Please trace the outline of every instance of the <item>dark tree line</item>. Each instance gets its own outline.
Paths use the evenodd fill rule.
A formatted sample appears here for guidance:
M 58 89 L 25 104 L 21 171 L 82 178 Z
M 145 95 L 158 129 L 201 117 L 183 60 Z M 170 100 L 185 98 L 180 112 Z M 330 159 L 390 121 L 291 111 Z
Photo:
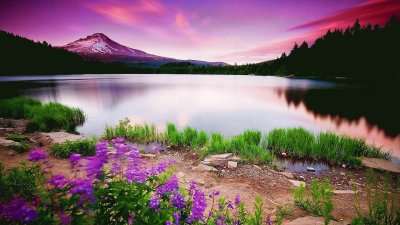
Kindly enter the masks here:
M 158 67 L 142 65 L 115 63 L 107 63 L 83 59 L 78 55 L 62 49 L 55 48 L 45 42 L 35 42 L 0 30 L 0 54 L 1 60 L 0 75 L 29 74 L 115 73 L 168 73 L 191 74 L 245 74 L 268 75 L 293 75 L 303 77 L 332 78 L 336 77 L 357 78 L 376 78 L 387 79 L 400 77 L 400 21 L 393 15 L 383 28 L 377 25 L 372 27 L 370 24 L 362 27 L 357 19 L 353 26 L 343 29 L 328 30 L 324 36 L 317 38 L 311 46 L 305 42 L 300 45 L 296 43 L 289 54 L 284 53 L 277 59 L 254 64 L 223 66 L 197 66 L 188 62 L 178 62 L 168 63 Z
M 105 63 L 97 61 L 83 59 L 78 55 L 65 50 L 53 47 L 46 42 L 36 42 L 4 31 L 0 31 L 0 56 L 1 60 L 0 71 L 0 75 L 16 75 L 20 74 L 24 75 L 35 74 L 71 74 L 94 73 L 118 73 L 131 72 L 129 68 L 122 64 L 112 63 Z
M 318 38 L 313 45 L 309 46 L 306 41 L 299 45 L 296 43 L 288 55 L 284 53 L 278 58 L 274 60 L 253 64 L 225 66 L 201 67 L 196 67 L 189 65 L 185 71 L 185 65 L 181 64 L 175 64 L 168 67 L 168 71 L 179 73 L 222 74 L 246 74 L 269 75 L 289 75 L 325 78 L 341 77 L 362 78 L 400 78 L 400 21 L 393 15 L 384 27 L 377 25 L 373 27 L 371 25 L 361 26 L 358 20 L 355 21 L 354 25 L 343 30 L 340 29 L 328 30 L 324 36 Z

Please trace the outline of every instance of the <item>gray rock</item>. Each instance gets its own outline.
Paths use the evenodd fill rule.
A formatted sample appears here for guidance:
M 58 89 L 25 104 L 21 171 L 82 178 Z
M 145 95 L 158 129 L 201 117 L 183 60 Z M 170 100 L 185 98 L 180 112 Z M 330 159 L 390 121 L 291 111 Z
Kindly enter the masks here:
M 294 179 L 294 177 L 292 173 L 288 172 L 281 172 L 279 173 L 289 179 Z
M 324 221 L 323 217 L 319 217 L 307 216 L 305 217 L 297 218 L 297 219 L 284 223 L 284 225 L 324 225 Z M 343 225 L 342 223 L 331 220 L 329 224 L 330 225 Z M 346 222 L 345 224 L 347 224 Z
M 283 152 L 280 154 L 285 157 L 287 156 L 287 153 Z
M 394 172 L 396 173 L 400 173 L 400 164 L 397 164 L 392 162 L 388 160 L 381 159 L 375 158 L 369 158 L 363 157 L 362 160 L 362 165 L 367 167 L 377 169 Z
M 237 162 L 233 161 L 228 161 L 228 168 L 231 169 L 236 169 L 237 167 Z
M 4 138 L 0 138 L 0 145 L 3 146 L 7 147 L 15 144 L 19 144 L 17 142 L 10 140 L 8 140 Z
M 296 180 L 293 180 L 289 179 L 289 183 L 290 181 L 294 186 L 299 187 L 300 187 L 301 184 L 303 184 L 304 188 L 306 186 L 305 182 Z
M 316 170 L 312 167 L 307 167 L 307 171 L 315 172 L 314 171 Z
M 195 171 L 202 172 L 216 172 L 219 171 L 215 168 L 214 167 L 203 164 L 199 164 L 198 166 L 194 168 Z

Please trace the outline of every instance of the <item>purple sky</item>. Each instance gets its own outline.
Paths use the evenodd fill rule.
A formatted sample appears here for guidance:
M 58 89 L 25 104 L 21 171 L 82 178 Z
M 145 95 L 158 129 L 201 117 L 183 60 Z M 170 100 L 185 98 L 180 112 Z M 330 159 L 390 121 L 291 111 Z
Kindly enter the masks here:
M 224 61 L 230 63 L 242 63 L 263 61 L 274 58 L 291 48 L 295 41 L 312 41 L 329 28 L 337 27 L 341 28 L 353 23 L 357 17 L 364 24 L 368 22 L 382 24 L 393 14 L 400 16 L 400 0 L 267 0 L 119 0 L 1 0 L 0 5 L 0 29 L 24 36 L 36 40 L 45 40 L 55 46 L 63 45 L 82 37 L 99 32 L 124 45 L 158 55 L 183 59 L 195 59 L 213 61 Z

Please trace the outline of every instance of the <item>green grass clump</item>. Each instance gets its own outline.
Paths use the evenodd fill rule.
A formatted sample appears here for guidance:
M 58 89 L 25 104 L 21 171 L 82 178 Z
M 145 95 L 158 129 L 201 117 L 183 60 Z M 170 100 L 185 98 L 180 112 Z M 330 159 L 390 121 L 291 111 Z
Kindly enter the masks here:
M 361 165 L 360 157 L 371 157 L 389 159 L 390 157 L 388 153 L 384 153 L 378 148 L 366 144 L 364 140 L 352 138 L 347 136 L 338 135 L 330 132 L 323 132 L 317 135 L 302 128 L 290 128 L 288 129 L 275 129 L 268 133 L 268 138 L 265 142 L 269 150 L 277 154 L 284 152 L 288 153 L 289 155 L 301 158 L 310 158 L 318 160 L 326 160 L 332 163 L 340 164 L 341 163 L 345 163 L 349 165 L 357 167 Z
M 74 141 L 70 141 L 68 140 L 62 143 L 56 143 L 51 146 L 50 149 L 53 154 L 56 158 L 63 158 L 61 159 L 69 158 L 72 153 L 78 153 L 83 155 L 84 156 L 93 156 L 95 153 L 95 144 L 96 144 L 98 140 L 93 138 L 94 139 L 85 139 Z
M 371 169 L 368 169 L 366 176 L 367 180 L 366 186 L 367 204 L 368 208 L 367 211 L 361 210 L 360 197 L 360 193 L 357 189 L 357 185 L 354 185 L 356 191 L 355 198 L 355 208 L 357 212 L 357 216 L 352 220 L 352 225 L 396 225 L 400 224 L 400 179 L 394 180 L 387 174 L 383 176 L 382 181 L 383 185 L 381 187 L 378 183 L 379 178 L 375 172 Z
M 10 148 L 14 150 L 19 153 L 21 153 L 25 152 L 29 150 L 29 146 L 27 141 L 25 140 L 23 140 L 18 143 L 10 145 Z
M 27 141 L 28 139 L 28 138 L 22 135 L 18 134 L 14 133 L 16 134 L 9 134 L 7 138 L 9 140 L 11 140 L 17 142 Z
M 15 196 L 19 196 L 30 197 L 38 191 L 38 188 L 36 184 L 37 178 L 41 176 L 37 167 L 28 167 L 24 165 L 21 167 L 15 167 L 6 173 L 2 164 L 0 162 L 0 201 L 7 200 Z
M 125 138 L 133 142 L 140 143 L 161 142 L 165 142 L 164 134 L 158 131 L 154 124 L 148 125 L 150 124 L 139 125 L 137 124 L 133 126 L 128 123 L 131 122 L 127 119 L 120 121 L 117 125 L 113 127 L 111 126 L 107 126 L 103 134 L 103 138 L 110 139 L 121 137 Z
M 18 98 L 13 98 L 0 100 L 0 115 L 1 117 L 18 119 L 27 118 L 29 114 L 30 109 L 35 106 L 40 106 L 41 102 L 36 100 L 24 97 L 16 97 Z
M 8 118 L 14 118 L 19 119 L 23 118 L 31 120 L 26 129 L 28 132 L 39 131 L 43 131 L 48 132 L 53 131 L 64 130 L 68 132 L 76 132 L 76 127 L 82 125 L 85 120 L 85 116 L 82 110 L 78 108 L 73 108 L 57 103 L 52 102 L 44 104 L 36 100 L 18 97 L 9 99 L 0 100 L 0 116 Z
M 332 218 L 333 205 L 332 196 L 332 190 L 330 180 L 326 179 L 322 182 L 315 179 L 311 183 L 311 187 L 308 191 L 302 183 L 298 188 L 292 188 L 292 192 L 294 199 L 294 203 L 301 208 L 305 210 L 309 213 L 316 216 L 324 216 L 324 224 L 327 225 Z M 310 196 L 311 198 L 306 197 Z

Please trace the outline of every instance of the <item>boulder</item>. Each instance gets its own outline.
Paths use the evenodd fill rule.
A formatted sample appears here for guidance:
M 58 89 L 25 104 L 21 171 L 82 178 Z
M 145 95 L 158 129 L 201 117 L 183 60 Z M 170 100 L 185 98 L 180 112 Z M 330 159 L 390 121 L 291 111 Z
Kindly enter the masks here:
M 82 136 L 65 132 L 51 132 L 49 133 L 38 133 L 37 137 L 35 139 L 44 144 L 48 145 L 56 143 L 62 143 L 68 140 L 69 141 L 75 141 L 80 140 L 84 137 Z
M 10 140 L 6 140 L 8 139 L 2 138 L 0 136 L 0 145 L 3 146 L 7 147 L 15 144 L 19 144 L 17 142 Z
M 389 171 L 397 173 L 400 173 L 400 164 L 398 164 L 391 162 L 392 161 L 376 158 L 369 158 L 363 157 L 362 160 L 362 165 L 367 167 L 382 170 Z
M 278 173 L 284 176 L 289 179 L 294 179 L 294 177 L 292 173 L 288 172 L 280 172 Z
M 303 184 L 304 188 L 306 186 L 305 182 L 296 180 L 289 179 L 289 183 L 290 181 L 294 186 L 299 187 L 300 187 L 301 184 Z
M 258 170 L 262 170 L 262 168 L 257 165 L 253 165 L 254 168 Z
M 237 167 L 237 162 L 233 161 L 228 161 L 228 168 L 231 169 L 236 169 Z
M 203 164 L 199 164 L 198 166 L 194 168 L 195 171 L 202 172 L 216 172 L 219 171 L 215 168 L 214 167 Z
M 236 161 L 241 159 L 238 157 L 234 157 L 233 153 L 225 153 L 223 154 L 211 155 L 205 158 L 201 163 L 206 165 L 217 166 L 226 166 L 229 160 L 230 161 Z M 230 160 L 233 159 L 235 160 Z
M 315 172 L 314 171 L 316 170 L 312 167 L 307 167 L 307 171 Z

